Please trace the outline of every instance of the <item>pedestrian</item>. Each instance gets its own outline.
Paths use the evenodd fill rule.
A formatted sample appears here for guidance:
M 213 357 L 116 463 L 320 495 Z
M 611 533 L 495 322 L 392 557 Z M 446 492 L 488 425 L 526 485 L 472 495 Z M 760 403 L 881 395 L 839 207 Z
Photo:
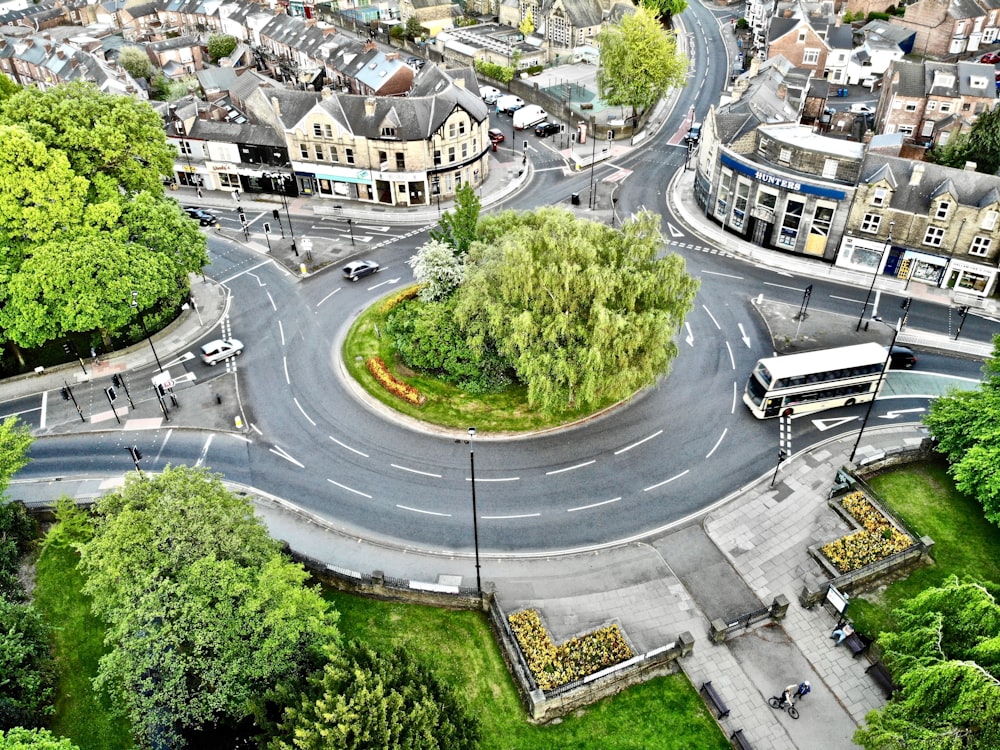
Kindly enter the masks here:
M 830 637 L 836 640 L 835 646 L 838 646 L 848 637 L 855 632 L 850 623 L 845 623 L 844 625 L 834 630 Z
M 203 194 L 202 189 L 199 185 L 196 190 L 198 199 L 202 199 L 203 198 Z
M 804 681 L 799 684 L 797 689 L 795 693 L 795 698 L 801 698 L 808 694 L 811 690 L 811 686 L 808 681 Z

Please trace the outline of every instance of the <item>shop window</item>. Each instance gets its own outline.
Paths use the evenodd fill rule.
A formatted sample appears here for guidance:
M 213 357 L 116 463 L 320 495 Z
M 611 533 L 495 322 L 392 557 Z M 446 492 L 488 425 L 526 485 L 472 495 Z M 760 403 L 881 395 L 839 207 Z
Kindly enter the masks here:
M 862 221 L 861 228 L 860 228 L 862 232 L 873 233 L 878 233 L 880 226 L 882 217 L 878 214 L 868 214 L 866 213 Z
M 788 200 L 779 238 L 779 242 L 782 246 L 791 248 L 795 247 L 800 229 L 805 206 L 804 201 Z
M 745 219 L 749 193 L 750 185 L 741 181 L 737 185 L 736 196 L 734 202 L 732 219 L 731 220 L 731 226 L 737 229 L 742 229 L 745 223 Z
M 976 236 L 973 240 L 969 252 L 970 255 L 981 256 L 986 256 L 991 248 L 992 240 L 990 237 Z
M 944 227 L 928 226 L 923 239 L 923 244 L 935 247 L 940 247 L 942 243 L 945 232 Z
M 823 205 L 818 205 L 815 210 L 813 220 L 809 230 L 811 234 L 827 237 L 829 236 L 834 214 L 834 207 Z
M 725 171 L 720 174 L 720 181 L 716 204 L 716 215 L 720 218 L 724 218 L 726 214 L 731 186 L 732 178 L 732 172 Z
M 221 187 L 230 188 L 240 188 L 240 183 L 239 176 L 235 174 L 225 173 L 218 173 L 218 177 Z

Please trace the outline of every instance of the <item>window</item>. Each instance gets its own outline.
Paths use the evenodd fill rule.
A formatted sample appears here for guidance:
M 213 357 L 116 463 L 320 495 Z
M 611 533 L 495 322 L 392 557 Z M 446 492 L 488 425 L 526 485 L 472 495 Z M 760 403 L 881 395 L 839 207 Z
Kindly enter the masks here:
M 907 102 L 904 107 L 904 111 L 909 112 L 915 112 L 917 109 L 917 104 L 914 102 Z
M 928 226 L 923 240 L 923 244 L 935 247 L 940 247 L 942 243 L 945 231 L 943 227 Z
M 435 150 L 433 154 L 433 166 L 440 166 L 442 162 L 442 155 L 440 150 Z
M 935 101 L 928 101 L 926 105 L 926 110 L 929 111 L 936 111 L 937 107 L 937 102 Z
M 806 49 L 803 54 L 802 65 L 815 65 L 819 59 L 819 50 L 811 49 Z
M 805 29 L 800 29 L 798 33 L 797 43 L 801 43 L 805 42 L 807 33 Z
M 779 154 L 779 161 L 783 163 L 790 163 L 792 154 L 791 150 L 786 148 L 781 148 Z
M 770 139 L 762 137 L 759 142 L 758 149 L 758 153 L 765 155 L 767 148 L 771 143 Z
M 963 102 L 962 104 L 962 108 L 961 108 L 963 112 L 967 112 L 971 110 L 971 103 L 967 102 Z
M 330 156 L 330 161 L 337 163 L 339 162 L 339 154 L 338 150 L 336 146 L 330 146 L 329 150 Z
M 387 162 L 387 152 L 379 150 L 378 153 L 378 162 L 380 166 L 386 162 Z
M 871 214 L 865 213 L 861 226 L 861 232 L 876 233 L 879 231 L 882 216 L 878 214 Z
M 829 179 L 834 179 L 837 175 L 839 162 L 834 159 L 825 159 L 822 174 L 823 177 Z
M 834 214 L 834 207 L 826 205 L 817 205 L 810 229 L 810 234 L 828 237 Z
M 345 159 L 347 164 L 353 165 L 355 162 L 354 153 L 353 149 L 349 148 L 345 148 Z
M 303 159 L 309 160 L 311 157 L 309 148 L 307 144 L 300 144 L 300 157 Z
M 733 213 L 731 221 L 731 226 L 737 229 L 741 229 L 744 225 L 750 185 L 740 180 L 737 185 L 736 195 L 734 200 Z
M 449 133 L 448 137 L 453 140 L 456 136 L 457 131 L 457 127 L 455 123 L 451 123 L 449 126 Z
M 716 205 L 716 214 L 720 219 L 724 219 L 727 209 L 728 202 L 732 179 L 732 173 L 728 171 L 722 171 Z
M 783 246 L 793 248 L 796 244 L 798 234 L 804 211 L 805 203 L 801 201 L 789 199 L 786 205 L 786 209 L 778 242 Z
M 948 113 L 952 110 L 952 106 L 950 102 L 941 102 L 940 107 L 940 112 L 944 113 Z
M 395 138 L 396 134 L 396 129 L 392 127 L 383 127 L 381 130 L 381 136 L 384 138 Z
M 405 170 L 405 157 L 403 152 L 395 152 L 396 169 L 401 171 Z
M 911 125 L 899 125 L 897 132 L 908 136 L 913 134 L 915 128 Z
M 231 188 L 240 188 L 240 183 L 239 176 L 235 174 L 223 173 L 219 173 L 218 175 L 220 186 Z
M 458 125 L 458 129 L 459 135 L 464 135 L 466 132 L 466 125 L 465 121 L 461 121 Z
M 461 145 L 461 157 L 464 161 L 468 156 L 468 143 L 464 142 Z
M 935 220 L 947 220 L 950 209 L 950 202 L 946 201 L 942 201 L 938 203 L 935 215 Z
M 318 123 L 313 123 L 313 133 L 315 137 L 322 137 L 322 126 Z
M 323 132 L 324 137 L 329 138 L 333 138 L 333 132 L 332 125 L 328 124 L 324 124 L 323 126 L 324 134 Z
M 315 152 L 316 160 L 321 161 L 325 161 L 325 156 L 324 147 L 318 144 L 314 146 Z
M 981 224 L 981 228 L 988 231 L 992 231 L 997 225 L 997 220 L 1000 215 L 997 211 L 990 210 L 985 213 Z
M 454 146 L 450 146 L 448 149 L 448 163 L 454 163 L 456 160 L 456 151 Z
M 191 156 L 193 152 L 190 142 L 186 141 L 179 141 L 179 152 L 183 155 Z
M 873 193 L 871 202 L 873 206 L 881 207 L 885 205 L 888 194 L 888 188 L 876 188 Z
M 970 255 L 981 256 L 987 255 L 992 243 L 992 239 L 988 237 L 976 236 L 973 240 L 969 252 Z

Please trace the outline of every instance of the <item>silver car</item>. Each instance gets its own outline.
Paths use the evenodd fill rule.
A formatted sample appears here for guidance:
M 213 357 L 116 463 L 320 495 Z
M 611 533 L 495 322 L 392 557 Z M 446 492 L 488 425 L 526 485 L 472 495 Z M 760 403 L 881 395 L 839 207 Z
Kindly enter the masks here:
M 243 344 L 238 340 L 234 338 L 230 339 L 219 339 L 211 341 L 201 347 L 201 356 L 202 360 L 206 365 L 213 366 L 217 363 L 231 357 L 240 355 L 243 350 Z

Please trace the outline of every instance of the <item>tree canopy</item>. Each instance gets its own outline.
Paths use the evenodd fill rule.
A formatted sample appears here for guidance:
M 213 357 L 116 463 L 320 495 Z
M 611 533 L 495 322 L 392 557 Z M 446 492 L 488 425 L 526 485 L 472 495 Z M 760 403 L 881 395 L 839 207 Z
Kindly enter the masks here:
M 236 48 L 238 41 L 234 36 L 227 34 L 213 34 L 209 36 L 208 45 L 208 52 L 213 61 L 217 61 L 230 55 Z
M 670 19 L 674 16 L 684 11 L 688 6 L 687 0 L 641 0 L 641 5 L 655 15 L 666 19 Z
M 988 174 L 996 174 L 1000 166 L 1000 106 L 996 106 L 979 114 L 968 133 L 961 134 L 950 140 L 945 146 L 931 150 L 928 155 L 928 160 L 946 166 L 962 169 L 968 161 L 976 162 L 976 171 Z
M 856 732 L 854 740 L 868 750 L 894 750 L 898 748 L 919 747 L 923 750 L 985 750 L 1000 747 L 1000 607 L 985 586 L 974 582 L 961 582 L 953 576 L 938 587 L 926 589 L 893 612 L 899 627 L 882 633 L 879 638 L 884 660 L 902 691 L 882 709 L 868 714 L 866 726 Z
M 0 730 L 0 750 L 79 750 L 79 748 L 68 739 L 55 736 L 47 729 L 37 729 L 13 728 L 6 732 Z
M 27 426 L 15 417 L 7 417 L 0 425 L 0 502 L 4 502 L 4 498 L 10 479 L 28 463 L 28 451 L 32 443 L 33 439 Z
M 49 650 L 49 630 L 42 617 L 30 604 L 15 602 L 0 595 L 0 696 L 0 730 L 21 726 L 31 727 L 40 725 L 52 711 L 54 670 Z
M 665 32 L 651 12 L 641 5 L 632 13 L 623 15 L 618 23 L 606 26 L 596 37 L 601 50 L 597 80 L 602 101 L 614 106 L 631 107 L 635 115 L 650 108 L 672 87 L 679 87 L 685 84 L 688 65 L 687 57 L 677 49 L 676 38 L 672 32 Z
M 419 298 L 425 301 L 439 301 L 448 297 L 462 281 L 464 265 L 461 257 L 456 254 L 452 247 L 439 240 L 431 239 L 419 248 L 407 262 L 413 271 L 414 277 L 420 285 Z
M 235 722 L 248 715 L 255 700 L 286 683 L 297 682 L 323 661 L 324 648 L 337 644 L 336 615 L 315 590 L 303 587 L 308 573 L 282 556 L 278 543 L 270 538 L 247 500 L 227 491 L 218 478 L 201 469 L 167 468 L 161 475 L 143 480 L 131 474 L 123 489 L 99 500 L 93 538 L 81 547 L 81 566 L 94 612 L 106 622 L 107 654 L 101 658 L 96 683 L 129 718 L 143 746 L 166 742 L 175 748 L 184 745 L 184 733 L 209 724 Z
M 1000 333 L 994 337 L 994 355 L 984 366 L 985 381 L 981 389 L 974 391 L 957 391 L 932 401 L 924 420 L 937 442 L 936 449 L 946 457 L 950 465 L 949 470 L 958 489 L 977 499 L 983 506 L 985 518 L 1000 526 L 1000 474 L 995 470 L 1000 463 Z
M 438 227 L 430 231 L 430 237 L 451 247 L 456 255 L 463 256 L 467 253 L 471 244 L 477 238 L 477 230 L 481 209 L 481 202 L 475 191 L 469 183 L 464 183 L 456 192 L 455 196 L 454 211 L 446 211 L 439 221 Z
M 119 53 L 118 62 L 133 78 L 147 80 L 153 75 L 154 69 L 149 57 L 143 49 L 133 46 L 123 46 Z
M 469 252 L 464 283 L 457 289 L 456 317 L 468 335 L 474 350 L 494 347 L 513 367 L 519 380 L 527 386 L 530 405 L 548 411 L 591 406 L 625 398 L 667 372 L 677 350 L 672 340 L 691 307 L 698 285 L 685 271 L 684 261 L 678 256 L 656 257 L 662 245 L 658 217 L 647 211 L 624 223 L 620 229 L 578 218 L 563 209 L 547 208 L 528 213 L 505 212 L 487 217 L 479 223 L 479 238 Z
M 471 750 L 478 746 L 479 731 L 475 719 L 458 700 L 455 692 L 401 649 L 382 656 L 359 642 L 352 642 L 343 653 L 334 657 L 321 672 L 311 678 L 298 703 L 285 709 L 284 720 L 277 738 L 269 746 L 271 750 L 298 750 L 304 748 L 328 750 L 401 750 L 413 748 L 424 750 Z

